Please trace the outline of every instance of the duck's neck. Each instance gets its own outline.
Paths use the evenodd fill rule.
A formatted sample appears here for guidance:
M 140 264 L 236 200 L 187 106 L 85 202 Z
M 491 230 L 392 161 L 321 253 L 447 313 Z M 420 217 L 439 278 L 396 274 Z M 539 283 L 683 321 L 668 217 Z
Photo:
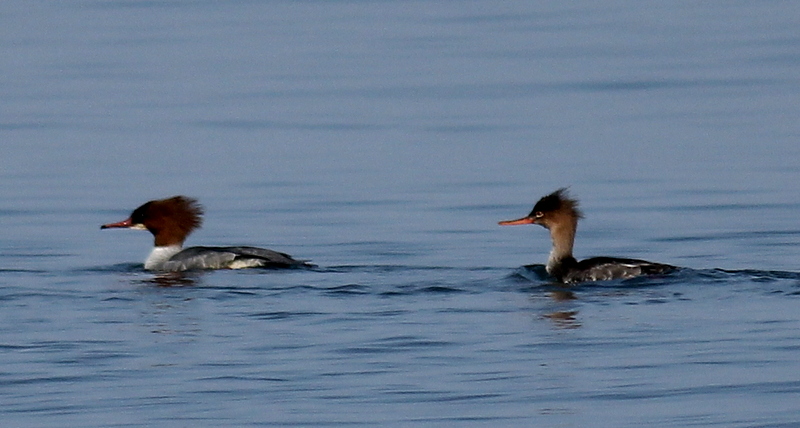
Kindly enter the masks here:
M 146 260 L 143 267 L 148 270 L 157 270 L 167 261 L 173 256 L 182 250 L 182 245 L 178 244 L 177 245 L 155 246 Z
M 573 256 L 573 248 L 577 223 L 577 218 L 575 220 L 555 225 L 550 228 L 550 232 L 552 243 L 552 248 L 548 260 L 546 268 L 547 272 L 555 277 L 560 278 L 564 273 L 564 268 L 571 265 L 576 262 Z

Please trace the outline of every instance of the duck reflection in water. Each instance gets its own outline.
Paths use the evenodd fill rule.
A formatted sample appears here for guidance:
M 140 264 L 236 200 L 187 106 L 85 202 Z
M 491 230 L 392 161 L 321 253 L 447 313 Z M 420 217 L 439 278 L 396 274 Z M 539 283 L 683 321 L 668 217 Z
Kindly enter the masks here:
M 140 280 L 140 283 L 153 286 L 162 287 L 189 287 L 197 285 L 196 275 L 192 275 L 184 272 L 165 272 L 152 276 L 151 278 Z

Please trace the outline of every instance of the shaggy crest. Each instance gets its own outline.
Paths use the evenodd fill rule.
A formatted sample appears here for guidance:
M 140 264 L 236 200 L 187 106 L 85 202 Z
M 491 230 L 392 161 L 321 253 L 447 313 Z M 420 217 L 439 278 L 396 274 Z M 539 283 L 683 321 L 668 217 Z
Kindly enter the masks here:
M 183 196 L 176 196 L 168 199 L 150 201 L 134 210 L 131 216 L 132 223 L 144 225 L 150 232 L 159 237 L 159 233 L 163 230 L 170 231 L 169 235 L 165 236 L 164 242 L 157 242 L 156 245 L 169 245 L 183 242 L 188 235 L 202 226 L 203 208 L 196 199 Z
M 583 218 L 583 214 L 579 208 L 579 204 L 577 200 L 570 197 L 567 188 L 560 188 L 554 192 L 541 198 L 535 205 L 529 215 L 531 217 L 535 217 L 537 213 L 547 213 L 562 210 L 568 211 L 573 214 L 576 218 Z

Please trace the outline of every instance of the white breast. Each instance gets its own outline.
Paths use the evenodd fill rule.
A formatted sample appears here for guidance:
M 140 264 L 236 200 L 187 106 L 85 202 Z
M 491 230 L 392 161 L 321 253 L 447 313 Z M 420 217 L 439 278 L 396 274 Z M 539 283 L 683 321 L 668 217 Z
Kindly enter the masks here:
M 144 268 L 148 270 L 160 270 L 161 266 L 173 256 L 181 251 L 182 247 L 177 245 L 172 246 L 160 246 L 154 247 L 144 264 Z

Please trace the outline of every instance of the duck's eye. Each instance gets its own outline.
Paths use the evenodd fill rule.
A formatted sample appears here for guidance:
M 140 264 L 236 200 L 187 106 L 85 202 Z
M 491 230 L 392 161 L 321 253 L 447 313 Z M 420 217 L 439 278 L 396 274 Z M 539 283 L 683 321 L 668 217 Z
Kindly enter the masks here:
M 536 212 L 534 215 L 535 218 L 540 218 L 544 216 L 544 213 L 542 212 Z

